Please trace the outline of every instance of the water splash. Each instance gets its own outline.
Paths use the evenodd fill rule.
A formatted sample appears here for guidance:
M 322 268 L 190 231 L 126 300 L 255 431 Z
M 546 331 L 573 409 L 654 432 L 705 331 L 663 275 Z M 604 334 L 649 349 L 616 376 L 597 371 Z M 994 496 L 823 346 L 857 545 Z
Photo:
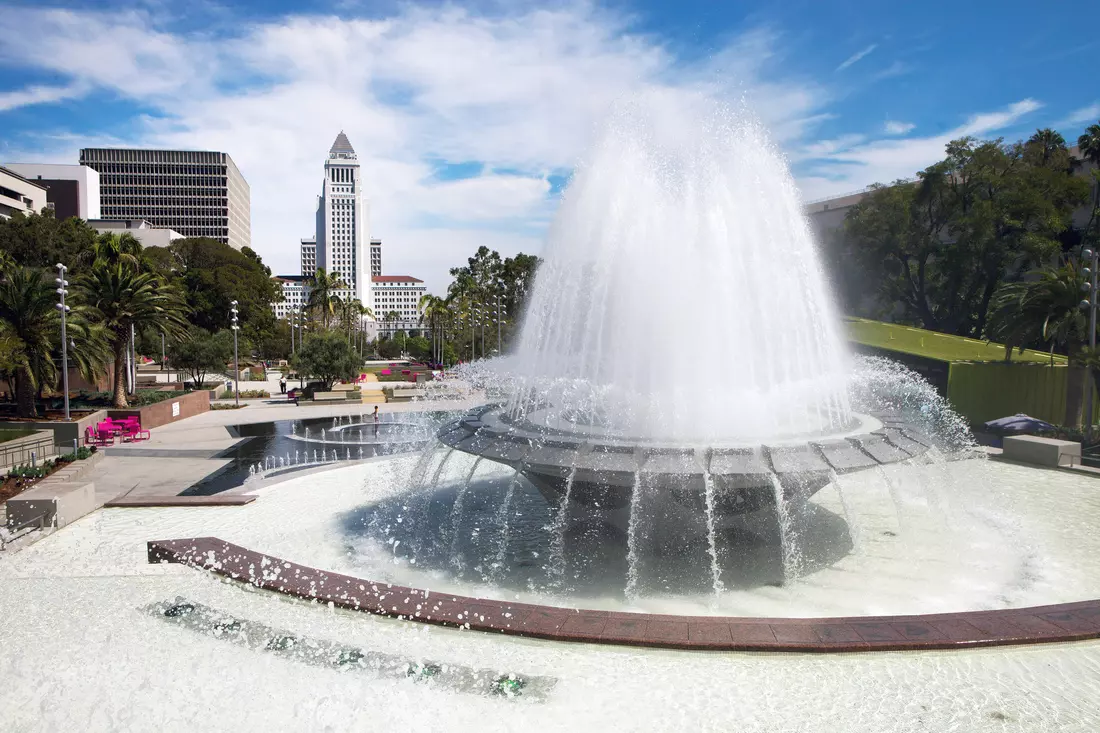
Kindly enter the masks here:
M 715 523 L 715 494 L 714 483 L 709 470 L 704 470 L 703 477 L 705 492 L 705 503 L 708 549 L 712 581 L 712 586 L 716 600 L 724 590 L 724 586 L 721 580 L 721 573 L 717 548 L 717 543 Z
M 639 575 L 640 571 L 638 524 L 641 518 L 641 496 L 642 492 L 641 473 L 640 469 L 634 472 L 634 477 L 629 508 L 629 514 L 627 538 L 628 545 L 627 562 L 628 567 L 625 594 L 627 600 L 632 602 L 636 600 L 638 596 Z
M 829 481 L 835 489 L 843 511 L 853 549 L 858 552 L 860 548 L 860 534 L 857 517 L 850 504 L 841 481 L 835 470 L 829 471 Z
M 783 577 L 782 582 L 785 584 L 797 578 L 800 570 L 792 518 L 790 514 L 783 487 L 778 475 L 770 472 L 769 479 L 772 486 L 776 513 L 781 553 L 781 558 Z
M 576 473 L 575 465 L 568 474 L 563 495 L 551 529 L 552 538 L 550 571 L 553 583 L 559 588 L 563 586 L 566 571 L 565 552 L 565 534 L 567 529 L 568 515 L 572 489 Z
M 450 531 L 449 535 L 450 557 L 450 564 L 461 572 L 463 568 L 463 561 L 458 549 L 461 523 L 463 515 L 465 498 L 474 475 L 483 459 L 479 456 L 473 463 L 466 477 L 457 494 L 450 516 Z

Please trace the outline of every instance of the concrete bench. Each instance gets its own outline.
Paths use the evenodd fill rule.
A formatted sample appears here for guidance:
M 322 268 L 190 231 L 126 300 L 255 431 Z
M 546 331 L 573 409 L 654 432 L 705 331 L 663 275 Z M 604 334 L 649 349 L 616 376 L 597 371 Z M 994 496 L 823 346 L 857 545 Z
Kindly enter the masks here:
M 1081 444 L 1076 442 L 1031 436 L 1012 436 L 1003 438 L 1003 459 L 1051 467 L 1081 464 Z
M 334 392 L 315 392 L 313 398 L 314 402 L 329 401 L 342 401 L 346 400 L 345 393 L 333 391 Z
M 94 483 L 72 482 L 48 482 L 34 487 L 7 501 L 7 522 L 9 527 L 19 527 L 31 522 L 41 522 L 42 526 L 51 527 L 62 527 L 84 516 L 94 510 L 96 505 Z

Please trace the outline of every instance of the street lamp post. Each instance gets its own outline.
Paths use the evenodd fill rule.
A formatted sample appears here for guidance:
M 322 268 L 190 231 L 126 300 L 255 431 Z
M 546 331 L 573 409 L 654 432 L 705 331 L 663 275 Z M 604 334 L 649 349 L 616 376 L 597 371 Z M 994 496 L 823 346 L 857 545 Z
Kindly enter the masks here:
M 66 332 L 67 323 L 66 316 L 71 308 L 65 304 L 66 288 L 68 283 L 65 279 L 66 266 L 58 262 L 57 267 L 59 275 L 55 280 L 58 285 L 57 292 L 60 297 L 60 301 L 55 307 L 60 311 L 61 323 L 62 367 L 63 396 L 64 408 L 64 417 L 65 421 L 70 421 L 70 412 L 68 378 L 68 363 L 67 356 L 68 344 Z
M 238 332 L 239 328 L 238 321 L 238 301 L 234 299 L 231 303 L 231 328 L 233 332 L 234 340 L 234 381 L 235 403 L 239 408 L 239 377 L 238 344 Z
M 1096 341 L 1097 311 L 1097 290 L 1098 280 L 1097 271 L 1100 258 L 1100 253 L 1086 247 L 1081 253 L 1082 259 L 1087 260 L 1088 264 L 1083 273 L 1090 280 L 1081 287 L 1087 292 L 1088 298 L 1080 303 L 1081 307 L 1089 309 L 1089 343 L 1091 355 L 1095 353 Z M 1091 362 L 1086 368 L 1085 402 L 1086 408 L 1086 440 L 1091 441 L 1093 422 L 1093 378 Z

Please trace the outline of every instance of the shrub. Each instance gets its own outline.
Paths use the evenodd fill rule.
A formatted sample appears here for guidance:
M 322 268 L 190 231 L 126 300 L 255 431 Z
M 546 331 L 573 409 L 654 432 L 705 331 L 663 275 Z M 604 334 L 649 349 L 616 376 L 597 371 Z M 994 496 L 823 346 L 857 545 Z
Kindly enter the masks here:
M 270 393 L 264 390 L 240 390 L 240 399 L 257 399 L 270 398 Z M 234 394 L 233 390 L 226 390 L 220 395 L 219 399 L 234 399 Z

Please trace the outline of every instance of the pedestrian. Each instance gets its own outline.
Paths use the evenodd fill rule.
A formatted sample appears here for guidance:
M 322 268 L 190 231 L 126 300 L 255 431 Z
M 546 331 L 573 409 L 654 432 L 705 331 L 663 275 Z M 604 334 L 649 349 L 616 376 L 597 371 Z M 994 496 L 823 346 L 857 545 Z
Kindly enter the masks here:
M 287 389 L 287 381 L 285 377 L 280 377 L 280 392 L 286 395 Z
M 373 416 L 374 422 L 377 423 L 379 422 L 379 409 L 377 405 L 374 406 Z

